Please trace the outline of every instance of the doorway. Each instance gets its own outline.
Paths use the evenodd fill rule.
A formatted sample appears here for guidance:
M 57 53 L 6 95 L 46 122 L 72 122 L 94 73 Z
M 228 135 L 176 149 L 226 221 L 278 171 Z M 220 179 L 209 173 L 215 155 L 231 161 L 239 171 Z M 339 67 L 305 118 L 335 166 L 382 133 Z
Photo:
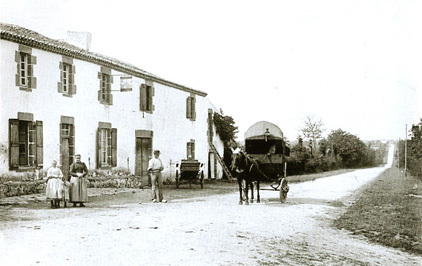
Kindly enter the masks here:
M 149 175 L 148 174 L 148 165 L 149 161 L 152 157 L 152 138 L 150 137 L 136 137 L 136 149 L 135 170 L 135 174 L 136 176 L 141 178 L 142 186 L 147 186 L 145 185 L 151 186 L 151 180 Z
M 73 118 L 70 122 L 69 119 L 65 119 L 65 123 L 61 123 L 60 126 L 60 163 L 63 175 L 66 179 L 70 179 L 69 175 L 70 165 L 74 162 L 75 144 L 74 131 Z

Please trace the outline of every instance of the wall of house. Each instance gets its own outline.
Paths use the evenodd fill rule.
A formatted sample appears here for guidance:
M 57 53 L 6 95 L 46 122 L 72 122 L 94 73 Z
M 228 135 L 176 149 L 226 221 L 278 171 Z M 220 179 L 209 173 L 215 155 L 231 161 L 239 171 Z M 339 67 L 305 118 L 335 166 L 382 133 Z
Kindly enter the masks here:
M 34 68 L 34 75 L 37 79 L 37 87 L 30 92 L 20 90 L 15 84 L 16 65 L 14 52 L 18 50 L 18 44 L 1 39 L 0 119 L 0 174 L 9 172 L 8 153 L 8 143 L 9 119 L 17 118 L 18 112 L 32 113 L 35 120 L 43 120 L 44 148 L 44 169 L 48 168 L 53 159 L 60 160 L 60 132 L 59 127 L 61 116 L 67 116 L 74 117 L 75 133 L 75 154 L 81 154 L 83 160 L 91 170 L 96 168 L 96 133 L 99 122 L 111 123 L 113 128 L 117 128 L 117 167 L 128 169 L 133 174 L 135 170 L 135 130 L 153 130 L 153 148 L 161 151 L 161 158 L 165 166 L 163 174 L 164 178 L 174 178 L 174 163 L 186 158 L 186 145 L 191 139 L 195 140 L 195 151 L 196 159 L 207 164 L 209 148 L 207 143 L 208 117 L 208 109 L 213 107 L 206 97 L 195 95 L 196 101 L 196 121 L 192 121 L 186 118 L 186 99 L 191 93 L 154 82 L 155 94 L 153 101 L 156 109 L 152 114 L 140 111 L 139 105 L 140 97 L 140 85 L 145 83 L 144 79 L 133 77 L 132 81 L 133 87 L 132 91 L 126 92 L 120 92 L 120 77 L 123 73 L 112 70 L 113 80 L 112 88 L 113 102 L 112 106 L 101 104 L 98 100 L 98 91 L 101 85 L 98 76 L 101 66 L 80 60 L 74 59 L 75 71 L 75 83 L 77 87 L 77 93 L 71 97 L 67 97 L 58 92 L 57 84 L 60 80 L 59 64 L 63 56 L 32 48 L 32 55 L 37 56 L 37 62 Z M 214 136 L 216 146 L 223 152 L 222 146 Z

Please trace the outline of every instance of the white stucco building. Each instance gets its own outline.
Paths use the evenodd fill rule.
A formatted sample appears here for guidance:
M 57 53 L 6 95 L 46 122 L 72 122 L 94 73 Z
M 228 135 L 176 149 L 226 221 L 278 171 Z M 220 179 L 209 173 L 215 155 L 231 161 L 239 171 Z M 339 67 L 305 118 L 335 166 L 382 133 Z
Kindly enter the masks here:
M 174 164 L 182 159 L 193 158 L 205 163 L 205 177 L 218 178 L 222 177 L 222 170 L 215 160 L 209 141 L 213 143 L 222 156 L 223 144 L 216 133 L 212 119 L 215 108 L 209 100 L 206 93 L 163 79 L 124 62 L 82 49 L 68 43 L 48 38 L 30 30 L 18 26 L 2 23 L 1 27 L 0 132 L 0 174 L 16 171 L 30 171 L 36 168 L 49 168 L 52 159 L 57 159 L 65 172 L 73 161 L 74 155 L 79 154 L 90 169 L 112 169 L 117 167 L 128 170 L 138 176 L 145 176 L 147 163 L 154 149 L 161 150 L 161 158 L 166 167 L 163 173 L 164 178 L 174 177 Z

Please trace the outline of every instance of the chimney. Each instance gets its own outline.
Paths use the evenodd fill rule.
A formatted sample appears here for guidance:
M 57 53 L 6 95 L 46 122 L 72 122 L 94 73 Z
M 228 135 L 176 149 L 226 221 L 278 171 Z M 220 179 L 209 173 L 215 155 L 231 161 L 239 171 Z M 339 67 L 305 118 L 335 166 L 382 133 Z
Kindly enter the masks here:
M 67 35 L 66 42 L 77 46 L 88 51 L 90 50 L 91 46 L 91 37 L 92 37 L 91 33 L 87 32 L 67 31 Z

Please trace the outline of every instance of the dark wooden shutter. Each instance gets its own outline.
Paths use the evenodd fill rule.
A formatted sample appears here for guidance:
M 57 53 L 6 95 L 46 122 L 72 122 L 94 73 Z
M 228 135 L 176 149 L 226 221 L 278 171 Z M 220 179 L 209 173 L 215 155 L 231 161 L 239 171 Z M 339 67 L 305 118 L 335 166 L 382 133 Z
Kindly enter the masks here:
M 151 110 L 150 110 L 151 112 L 155 111 L 155 104 L 154 106 L 153 102 L 154 104 L 153 99 L 155 95 L 155 89 L 152 85 L 150 88 L 151 88 L 150 99 L 151 106 Z
M 36 121 L 35 125 L 36 135 L 36 159 L 37 165 L 35 166 L 42 167 L 43 165 L 43 122 L 41 121 Z
M 101 154 L 101 129 L 99 128 L 97 128 L 96 149 L 96 167 L 98 170 L 101 166 L 101 162 L 100 158 Z
M 112 157 L 112 161 L 111 165 L 114 167 L 118 166 L 117 165 L 117 128 L 112 128 L 111 131 L 111 145 Z
M 10 144 L 9 163 L 10 169 L 14 169 L 18 168 L 19 164 L 19 120 L 17 119 L 9 119 L 9 146 Z
M 72 95 L 76 94 L 76 88 L 74 74 L 75 76 L 75 66 L 73 65 L 72 64 L 69 76 L 69 94 Z
M 58 91 L 59 93 L 63 93 L 63 63 L 61 62 L 59 62 L 60 78 L 60 82 L 58 82 Z
M 107 140 L 107 162 L 108 166 L 111 166 L 112 164 L 112 160 L 113 162 L 112 158 L 113 156 L 111 152 L 111 129 L 110 129 L 105 130 L 107 131 L 107 136 L 106 134 Z
M 194 122 L 196 119 L 196 99 L 197 98 L 193 97 L 191 99 L 191 118 Z
M 189 158 L 191 154 L 191 143 L 189 142 L 187 142 L 187 154 L 186 158 L 189 159 L 191 158 Z
M 195 159 L 195 142 L 191 142 L 191 151 L 192 159 Z
M 192 105 L 191 104 L 192 98 L 190 97 L 188 97 L 186 101 L 186 118 L 190 119 L 191 118 L 191 114 L 192 108 L 191 110 Z
M 15 61 L 17 64 L 17 74 L 15 74 L 15 84 L 16 86 L 20 86 L 21 85 L 20 72 L 21 74 L 20 69 L 20 53 L 19 51 L 15 51 Z
M 100 72 L 98 72 L 99 86 L 98 97 L 98 101 L 101 103 L 103 101 L 102 98 L 102 75 L 104 75 Z
M 34 78 L 34 66 L 36 63 L 37 62 L 36 57 L 28 54 L 28 87 L 30 88 L 34 88 L 34 90 L 37 86 L 37 80 L 35 76 Z
M 106 90 L 106 96 L 107 104 L 112 105 L 113 103 L 113 98 L 111 93 L 111 89 L 112 77 L 111 75 L 108 75 L 108 81 L 106 85 L 107 86 L 106 88 L 107 92 Z
M 146 97 L 147 95 L 146 90 L 147 88 L 145 84 L 142 84 L 140 87 L 140 110 L 142 111 L 146 111 L 147 101 L 147 97 Z

